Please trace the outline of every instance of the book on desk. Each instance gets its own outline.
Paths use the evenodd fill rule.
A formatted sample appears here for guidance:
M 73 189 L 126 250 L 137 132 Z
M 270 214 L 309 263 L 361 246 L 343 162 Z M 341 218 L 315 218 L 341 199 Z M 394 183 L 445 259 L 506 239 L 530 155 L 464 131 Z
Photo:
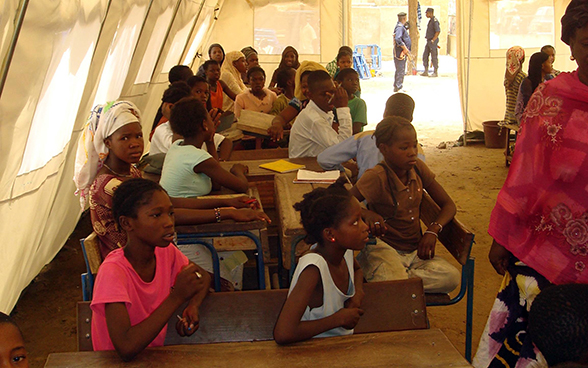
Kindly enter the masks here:
M 245 132 L 252 133 L 258 135 L 265 136 L 269 136 L 267 130 L 271 127 L 273 118 L 276 116 L 259 112 L 248 110 L 242 110 L 238 119 L 237 128 Z
M 286 160 L 281 159 L 276 161 L 262 164 L 259 165 L 259 167 L 280 173 L 286 173 L 296 171 L 300 169 L 304 169 L 306 165 L 297 164 L 290 162 Z
M 330 184 L 335 183 L 341 175 L 340 171 L 336 170 L 331 171 L 317 172 L 308 170 L 300 169 L 298 171 L 296 179 L 293 180 L 293 183 L 307 183 Z

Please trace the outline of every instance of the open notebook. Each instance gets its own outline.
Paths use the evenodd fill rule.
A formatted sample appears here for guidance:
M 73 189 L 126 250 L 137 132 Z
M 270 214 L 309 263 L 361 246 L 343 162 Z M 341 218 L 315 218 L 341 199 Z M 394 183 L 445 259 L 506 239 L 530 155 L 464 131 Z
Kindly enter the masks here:
M 327 184 L 334 183 L 341 175 L 340 171 L 336 170 L 332 171 L 318 172 L 306 170 L 302 169 L 298 171 L 296 179 L 292 182 L 297 183 L 323 183 Z

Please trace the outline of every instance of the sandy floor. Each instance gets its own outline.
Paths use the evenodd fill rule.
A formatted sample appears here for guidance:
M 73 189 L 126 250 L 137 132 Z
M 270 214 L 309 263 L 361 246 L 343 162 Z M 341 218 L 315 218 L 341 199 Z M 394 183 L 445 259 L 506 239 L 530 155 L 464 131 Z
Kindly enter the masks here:
M 446 57 L 441 59 L 441 76 L 435 79 L 409 75 L 405 80 L 405 89 L 416 100 L 415 125 L 425 152 L 427 163 L 437 175 L 438 180 L 457 203 L 458 211 L 457 217 L 477 235 L 472 254 L 476 259 L 474 305 L 474 353 L 500 281 L 486 258 L 491 240 L 487 233 L 489 217 L 499 190 L 507 174 L 502 150 L 487 149 L 482 145 L 471 145 L 440 150 L 435 147 L 440 141 L 455 141 L 462 132 L 461 114 L 455 77 L 455 61 Z M 42 367 L 49 352 L 76 351 L 75 302 L 81 300 L 80 275 L 85 269 L 78 241 L 91 231 L 87 218 L 82 220 L 79 226 L 61 251 L 24 292 L 13 313 L 24 333 L 32 367 Z M 465 300 L 453 306 L 428 308 L 431 327 L 441 328 L 460 352 L 464 353 L 465 329 Z M 384 63 L 383 76 L 362 82 L 362 97 L 367 101 L 370 127 L 374 127 L 381 118 L 385 101 L 391 93 L 393 77 L 393 64 Z

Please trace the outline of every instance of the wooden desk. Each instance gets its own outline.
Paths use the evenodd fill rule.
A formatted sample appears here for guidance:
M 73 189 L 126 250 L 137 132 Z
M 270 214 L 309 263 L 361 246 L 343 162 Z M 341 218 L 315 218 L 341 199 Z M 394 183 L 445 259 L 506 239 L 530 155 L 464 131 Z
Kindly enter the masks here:
M 303 199 L 303 195 L 310 192 L 314 189 L 320 187 L 327 187 L 329 184 L 293 184 L 293 181 L 296 177 L 296 173 L 289 173 L 277 175 L 274 182 L 275 189 L 276 207 L 278 211 L 280 226 L 280 234 L 282 249 L 282 254 L 283 266 L 287 269 L 291 269 L 291 251 L 292 241 L 297 238 L 306 234 L 300 220 L 300 215 L 298 211 L 294 210 L 293 205 Z M 297 248 L 298 255 L 305 251 L 309 246 L 303 241 L 299 241 Z
M 315 339 L 287 346 L 279 346 L 273 341 L 229 343 L 198 345 L 183 345 L 146 349 L 133 362 L 124 363 L 114 351 L 98 352 L 50 353 L 45 368 L 72 367 L 189 367 L 319 367 L 402 367 L 406 368 L 419 367 L 471 367 L 439 329 L 380 333 L 364 334 L 348 336 Z
M 272 178 L 279 173 L 268 169 L 260 168 L 258 165 L 277 161 L 279 159 L 273 158 L 263 159 L 237 161 L 231 161 L 221 162 L 221 166 L 228 171 L 235 164 L 240 163 L 248 166 L 249 172 L 246 176 L 251 182 L 251 179 L 268 178 Z M 307 170 L 318 171 L 324 171 L 317 162 L 316 157 L 306 157 L 302 158 L 284 158 L 282 159 L 293 163 L 305 165 Z

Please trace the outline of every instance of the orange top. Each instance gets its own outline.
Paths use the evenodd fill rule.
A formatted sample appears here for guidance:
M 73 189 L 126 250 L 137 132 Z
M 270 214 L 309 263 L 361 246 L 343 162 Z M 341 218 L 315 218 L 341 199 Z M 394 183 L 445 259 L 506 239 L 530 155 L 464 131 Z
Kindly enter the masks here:
M 215 108 L 222 109 L 223 103 L 223 90 L 219 80 L 216 83 L 216 91 L 213 91 L 211 87 L 210 92 L 210 100 L 212 108 Z

